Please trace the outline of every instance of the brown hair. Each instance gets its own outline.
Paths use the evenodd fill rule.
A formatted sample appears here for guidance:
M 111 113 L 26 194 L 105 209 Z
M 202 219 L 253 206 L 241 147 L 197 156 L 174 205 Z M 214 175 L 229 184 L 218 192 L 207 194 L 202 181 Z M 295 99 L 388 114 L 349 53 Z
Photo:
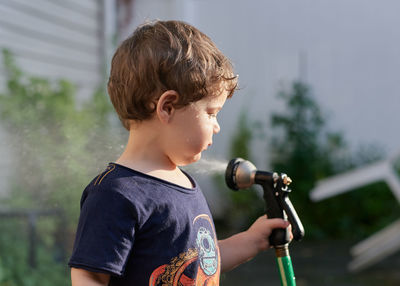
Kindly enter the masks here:
M 237 86 L 237 76 L 234 75 L 231 63 L 214 44 L 209 37 L 194 27 L 186 23 L 178 21 L 156 21 L 139 26 L 131 37 L 127 38 L 118 48 L 112 59 L 110 77 L 108 83 L 108 92 L 115 109 L 125 128 L 129 130 L 129 120 L 135 120 L 139 121 L 149 119 L 155 110 L 157 100 L 166 90 L 174 90 L 180 95 L 176 107 L 182 107 L 205 97 L 214 95 L 224 87 L 229 93 L 228 97 L 232 96 Z

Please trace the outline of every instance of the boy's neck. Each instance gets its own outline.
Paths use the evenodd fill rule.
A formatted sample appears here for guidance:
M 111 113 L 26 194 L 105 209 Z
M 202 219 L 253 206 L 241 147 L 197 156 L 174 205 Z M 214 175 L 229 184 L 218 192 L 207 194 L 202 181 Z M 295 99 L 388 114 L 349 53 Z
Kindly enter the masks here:
M 156 129 L 144 126 L 140 126 L 130 131 L 128 142 L 124 151 L 120 157 L 115 162 L 119 164 L 143 173 L 149 175 L 156 177 L 187 188 L 193 188 L 192 183 L 186 175 L 167 157 L 165 155 L 159 147 L 159 142 L 160 138 L 158 136 L 159 132 L 154 132 Z

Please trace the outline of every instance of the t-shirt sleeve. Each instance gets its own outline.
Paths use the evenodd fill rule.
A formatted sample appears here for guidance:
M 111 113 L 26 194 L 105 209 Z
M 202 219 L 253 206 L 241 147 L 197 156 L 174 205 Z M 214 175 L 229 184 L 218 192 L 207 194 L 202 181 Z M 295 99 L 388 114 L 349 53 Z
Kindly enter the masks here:
M 97 189 L 83 201 L 72 255 L 69 262 L 69 267 L 81 268 L 90 271 L 107 273 L 118 276 L 123 274 L 125 266 L 134 243 L 135 228 L 138 220 L 137 215 L 132 205 L 124 196 L 117 192 L 103 189 Z

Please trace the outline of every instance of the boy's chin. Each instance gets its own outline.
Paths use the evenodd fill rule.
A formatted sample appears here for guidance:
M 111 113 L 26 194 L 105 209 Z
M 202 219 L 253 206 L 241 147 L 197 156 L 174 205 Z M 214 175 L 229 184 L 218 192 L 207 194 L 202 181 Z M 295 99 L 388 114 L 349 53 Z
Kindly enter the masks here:
M 185 160 L 179 164 L 176 165 L 180 166 L 186 166 L 196 162 L 200 160 L 201 158 L 201 153 L 199 153 L 194 156 L 190 158 L 185 158 Z

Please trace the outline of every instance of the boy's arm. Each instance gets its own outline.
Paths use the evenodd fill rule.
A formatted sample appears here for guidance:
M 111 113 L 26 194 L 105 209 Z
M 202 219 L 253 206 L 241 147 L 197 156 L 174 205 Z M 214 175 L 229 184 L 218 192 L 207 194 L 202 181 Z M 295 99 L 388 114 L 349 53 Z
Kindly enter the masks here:
M 267 219 L 266 214 L 256 220 L 248 230 L 237 234 L 218 242 L 221 258 L 221 271 L 223 272 L 231 270 L 237 266 L 251 259 L 260 252 L 269 248 L 270 247 L 268 239 L 273 229 L 278 228 L 286 228 L 290 224 L 282 219 Z
M 72 286 L 104 286 L 108 285 L 110 279 L 110 275 L 108 274 L 91 272 L 83 269 L 75 268 L 71 268 L 71 276 Z

